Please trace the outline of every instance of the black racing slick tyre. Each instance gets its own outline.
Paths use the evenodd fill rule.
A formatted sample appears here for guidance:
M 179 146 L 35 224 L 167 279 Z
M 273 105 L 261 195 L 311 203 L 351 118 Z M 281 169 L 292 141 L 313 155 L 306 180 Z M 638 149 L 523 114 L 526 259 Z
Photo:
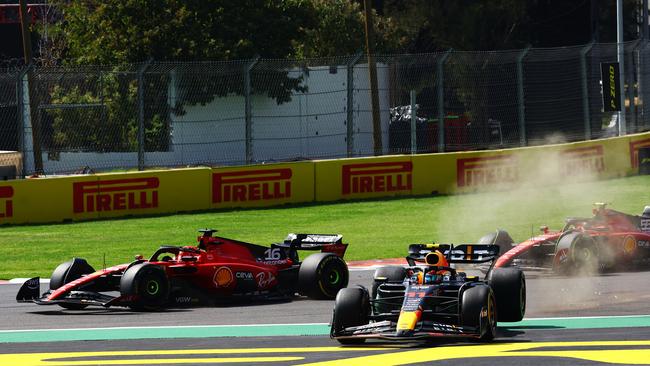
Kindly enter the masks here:
M 376 269 L 374 274 L 371 295 L 373 302 L 373 311 L 375 315 L 380 314 L 392 313 L 395 310 L 400 310 L 403 301 L 403 297 L 397 296 L 393 293 L 381 292 L 379 286 L 385 283 L 402 283 L 407 275 L 405 267 L 397 266 L 387 266 Z
M 584 235 L 579 235 L 572 243 L 569 251 L 571 259 L 574 265 L 574 271 L 577 273 L 582 273 L 589 274 L 597 272 L 599 268 L 599 258 L 598 247 L 593 239 Z
M 162 267 L 145 262 L 137 264 L 127 269 L 122 276 L 120 283 L 120 292 L 122 296 L 132 296 L 135 298 L 130 307 L 135 310 L 157 310 L 163 307 L 167 303 L 169 294 L 169 282 L 164 270 Z
M 494 339 L 496 335 L 498 311 L 494 294 L 489 286 L 481 285 L 470 288 L 463 292 L 461 300 L 461 322 L 462 326 L 475 328 L 479 328 L 479 340 L 484 341 L 488 341 Z
M 495 268 L 488 274 L 488 283 L 493 290 L 496 299 L 497 307 L 498 321 L 505 322 L 517 322 L 522 320 L 525 314 L 526 306 L 526 287 L 525 276 L 523 272 L 516 268 Z
M 74 258 L 71 260 L 63 263 L 56 267 L 51 276 L 50 281 L 50 289 L 55 290 L 66 284 L 78 279 L 85 275 L 95 272 L 92 266 L 87 263 L 85 259 L 78 258 Z M 66 309 L 75 310 L 80 310 L 85 308 L 88 306 L 81 304 L 59 303 L 60 306 Z
M 495 245 L 499 247 L 500 255 L 502 255 L 506 252 L 512 249 L 514 241 L 507 231 L 500 229 L 498 229 L 493 232 L 485 235 L 478 240 L 478 244 L 486 244 Z
M 377 295 L 377 289 L 380 284 L 387 282 L 403 282 L 406 276 L 406 268 L 399 266 L 385 266 L 376 269 L 373 278 L 373 282 L 371 295 L 372 299 L 376 299 Z
M 298 282 L 299 294 L 315 299 L 334 299 L 339 291 L 347 286 L 349 278 L 349 274 L 347 265 L 343 259 L 336 255 L 331 253 L 317 253 L 309 256 L 302 262 L 299 269 Z
M 368 293 L 366 289 L 359 287 L 341 289 L 336 296 L 333 316 L 331 328 L 331 334 L 335 337 L 343 330 L 348 327 L 364 325 L 368 323 L 368 317 L 370 309 Z M 358 344 L 362 343 L 366 340 L 362 338 L 349 338 L 345 339 L 337 338 L 337 341 L 342 344 Z

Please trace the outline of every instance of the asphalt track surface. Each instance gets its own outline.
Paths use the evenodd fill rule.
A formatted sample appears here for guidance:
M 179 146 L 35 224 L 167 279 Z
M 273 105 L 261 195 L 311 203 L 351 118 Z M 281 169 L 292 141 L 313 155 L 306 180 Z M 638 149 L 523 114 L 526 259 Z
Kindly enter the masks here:
M 640 271 L 568 278 L 527 273 L 528 297 L 527 320 L 521 323 L 501 323 L 497 340 L 491 343 L 482 344 L 444 340 L 428 343 L 388 344 L 370 342 L 362 347 L 341 347 L 325 334 L 331 317 L 333 302 L 298 298 L 291 302 L 271 303 L 244 303 L 209 308 L 179 309 L 153 313 L 140 313 L 118 308 L 77 311 L 64 310 L 54 306 L 42 306 L 15 303 L 18 285 L 0 285 L 0 365 L 151 365 L 270 364 L 395 365 L 399 364 L 472 365 L 573 365 L 650 364 L 650 317 L 644 315 L 650 314 L 650 272 Z M 350 284 L 370 285 L 372 271 L 352 271 Z M 110 336 L 112 329 L 120 330 L 128 336 Z M 60 336 L 63 331 L 73 335 L 69 340 Z M 577 320 L 555 319 L 564 317 L 583 317 Z M 226 327 L 231 325 L 245 325 L 238 328 Z M 536 318 L 552 318 L 536 322 Z

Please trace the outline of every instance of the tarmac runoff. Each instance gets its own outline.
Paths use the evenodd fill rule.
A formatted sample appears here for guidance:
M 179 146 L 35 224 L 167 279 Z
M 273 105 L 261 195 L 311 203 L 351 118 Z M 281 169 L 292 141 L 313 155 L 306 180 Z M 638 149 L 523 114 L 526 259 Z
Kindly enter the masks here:
M 176 338 L 238 337 L 310 336 L 329 336 L 330 326 L 326 323 L 313 323 L 311 324 L 266 324 L 244 325 L 192 326 L 121 327 L 105 328 L 55 329 L 21 330 L 8 330 L 0 331 L 0 343 L 62 342 L 67 341 L 108 340 L 126 340 Z M 636 315 L 632 316 L 534 318 L 525 319 L 521 322 L 507 323 L 500 323 L 499 328 L 506 330 L 524 330 L 528 329 L 545 330 L 593 329 L 644 327 L 650 327 L 650 315 Z

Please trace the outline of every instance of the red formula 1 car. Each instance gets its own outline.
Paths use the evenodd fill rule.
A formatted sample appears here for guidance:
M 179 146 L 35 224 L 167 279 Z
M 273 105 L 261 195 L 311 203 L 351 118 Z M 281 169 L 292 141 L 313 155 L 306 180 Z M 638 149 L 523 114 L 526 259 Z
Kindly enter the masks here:
M 216 230 L 201 230 L 197 246 L 162 246 L 147 260 L 138 258 L 133 262 L 96 271 L 83 259 L 75 258 L 58 266 L 51 275 L 50 290 L 40 296 L 39 277 L 33 278 L 24 283 L 17 295 L 17 302 L 33 302 L 40 305 L 57 304 L 68 309 L 82 309 L 90 305 L 107 307 L 114 306 L 125 306 L 140 310 L 151 310 L 170 307 L 214 304 L 221 300 L 255 296 L 272 299 L 293 297 L 296 293 L 319 299 L 333 299 L 341 288 L 346 287 L 349 278 L 347 265 L 342 258 L 347 248 L 340 235 L 302 234 L 290 234 L 284 242 L 266 247 L 212 235 Z M 298 250 L 321 250 L 302 261 L 298 259 Z
M 516 245 L 507 232 L 500 230 L 482 237 L 479 242 L 499 245 L 504 254 L 495 262 L 495 268 L 512 266 L 530 270 L 543 270 L 550 269 L 557 273 L 564 274 L 586 271 L 606 270 L 641 264 L 650 264 L 650 206 L 646 206 L 641 216 L 631 215 L 607 208 L 604 203 L 596 203 L 592 218 L 567 218 L 564 228 L 559 231 L 551 231 L 544 226 L 541 234 Z

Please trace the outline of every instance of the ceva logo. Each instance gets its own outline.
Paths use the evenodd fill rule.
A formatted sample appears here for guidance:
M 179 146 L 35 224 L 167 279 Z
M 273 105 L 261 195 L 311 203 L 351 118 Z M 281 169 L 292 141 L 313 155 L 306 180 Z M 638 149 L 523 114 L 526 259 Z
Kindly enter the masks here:
M 233 202 L 263 201 L 283 199 L 291 197 L 291 186 L 292 170 L 289 168 L 281 168 L 279 169 L 249 170 L 232 172 L 214 173 L 212 181 L 213 187 L 212 203 Z
M 401 191 L 410 192 L 412 188 L 412 175 L 413 165 L 409 160 L 404 162 L 386 162 L 376 163 L 350 164 L 342 166 L 342 194 L 345 195 L 361 193 L 382 192 L 397 192 Z
M 159 200 L 158 194 L 159 180 L 156 176 L 140 178 L 105 180 L 73 183 L 73 209 L 74 213 L 86 213 L 104 211 L 110 211 L 144 209 L 148 209 L 157 208 Z
M 583 147 L 564 150 L 560 154 L 561 162 L 560 173 L 567 176 L 600 173 L 605 171 L 604 150 L 602 145 L 597 145 L 595 146 Z
M 503 183 L 511 183 L 519 180 L 517 163 L 514 155 L 498 155 L 494 156 L 486 156 L 482 157 L 457 159 L 457 187 L 474 187 L 492 185 Z
M 9 199 L 13 197 L 14 193 L 13 187 L 9 186 L 2 186 L 0 189 L 0 218 L 5 218 L 13 217 L 13 203 L 11 199 Z M 4 205 L 2 204 L 4 200 Z

